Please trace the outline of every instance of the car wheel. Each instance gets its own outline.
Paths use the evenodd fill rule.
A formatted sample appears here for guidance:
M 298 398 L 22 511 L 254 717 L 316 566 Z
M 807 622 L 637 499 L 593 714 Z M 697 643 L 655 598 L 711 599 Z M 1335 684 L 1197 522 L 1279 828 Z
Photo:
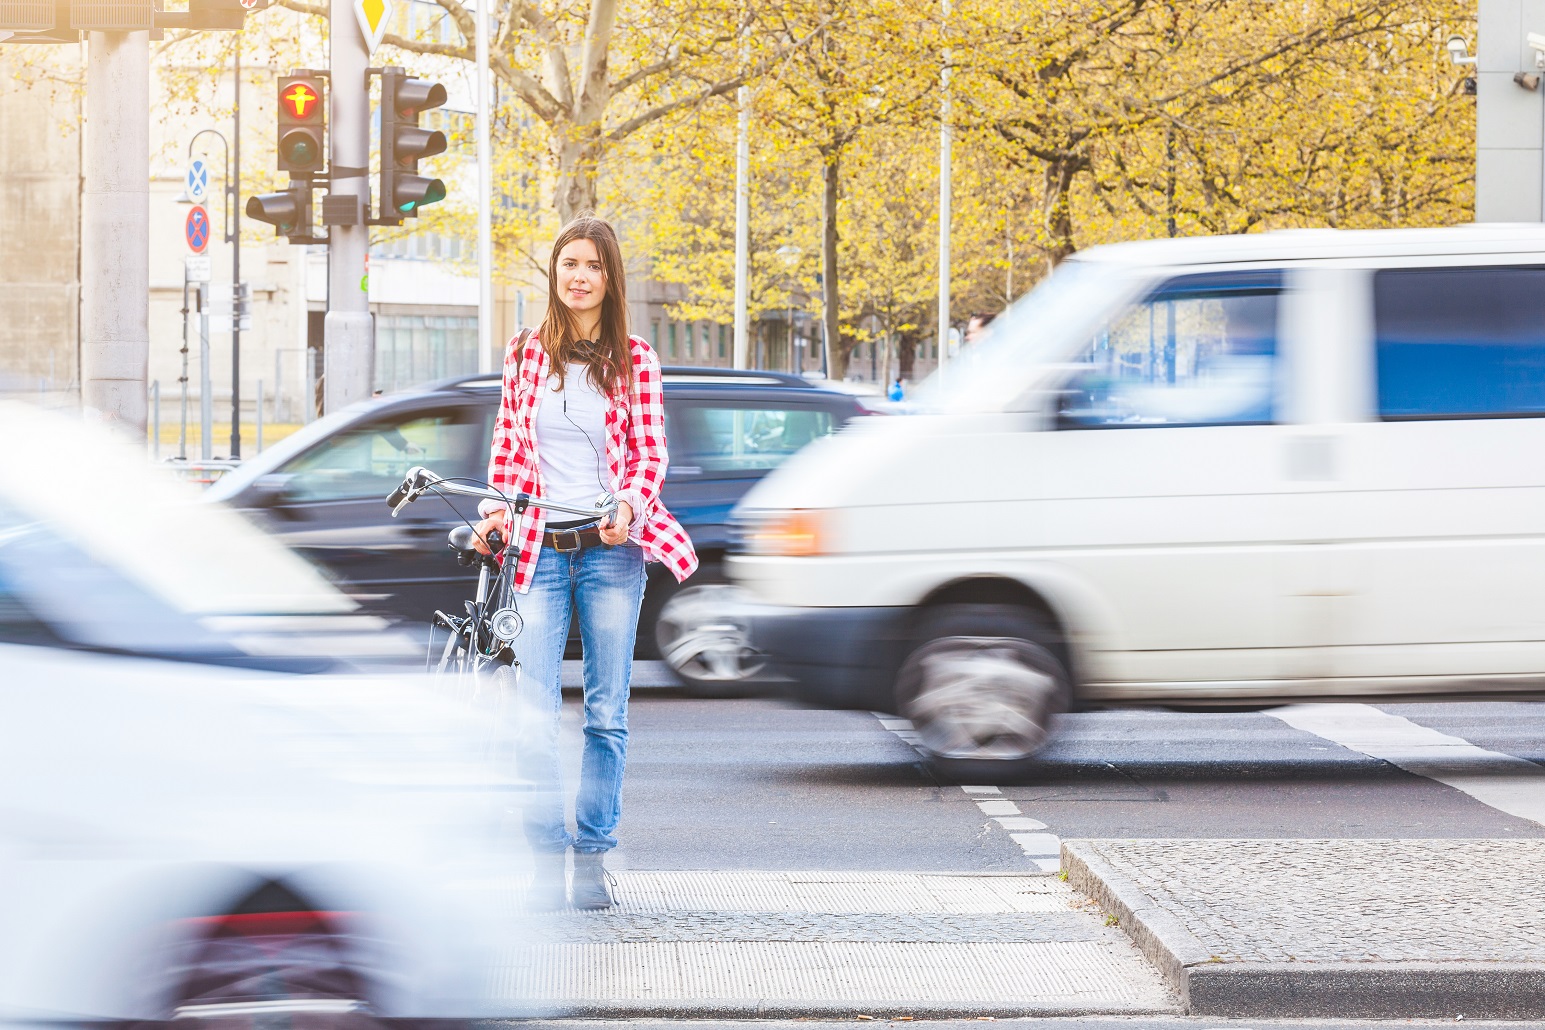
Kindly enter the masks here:
M 751 646 L 748 623 L 735 610 L 743 604 L 745 595 L 739 588 L 724 582 L 722 571 L 717 568 L 701 569 L 688 583 L 672 591 L 661 606 L 654 625 L 654 637 L 660 656 L 693 691 L 703 696 L 738 693 L 736 688 L 754 681 L 767 665 L 767 657 Z
M 235 914 L 211 921 L 211 929 L 186 966 L 173 974 L 179 982 L 169 1024 L 189 1030 L 248 1030 L 281 1021 L 290 1030 L 384 1030 L 385 1025 L 368 1003 L 363 979 L 346 957 L 350 942 L 320 922 L 316 912 L 258 912 Z
M 1047 739 L 1055 719 L 1068 709 L 1072 694 L 1070 678 L 1056 638 L 1029 610 L 1010 605 L 947 605 L 926 612 L 918 625 L 917 645 L 904 660 L 898 674 L 897 695 L 901 714 L 910 719 L 932 766 L 943 775 L 958 782 L 990 784 L 1023 776 L 1034 766 L 1033 756 Z

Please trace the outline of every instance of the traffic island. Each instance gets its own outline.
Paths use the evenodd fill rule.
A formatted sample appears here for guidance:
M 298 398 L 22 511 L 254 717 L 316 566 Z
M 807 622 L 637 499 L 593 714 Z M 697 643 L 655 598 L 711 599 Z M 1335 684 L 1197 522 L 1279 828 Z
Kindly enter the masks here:
M 1095 900 L 1129 936 L 1180 997 L 1183 1010 L 1193 1015 L 1290 1018 L 1391 1018 L 1545 1020 L 1545 839 L 1492 840 L 1064 840 L 1062 863 L 1070 886 Z

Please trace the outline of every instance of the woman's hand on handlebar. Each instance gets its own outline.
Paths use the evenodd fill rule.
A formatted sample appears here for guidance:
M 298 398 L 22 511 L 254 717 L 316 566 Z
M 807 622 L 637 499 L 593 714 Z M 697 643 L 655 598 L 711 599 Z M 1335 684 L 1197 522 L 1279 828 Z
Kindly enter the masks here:
M 487 542 L 491 532 L 497 531 L 506 542 L 511 538 L 507 526 L 509 512 L 501 508 L 475 525 L 476 538 L 473 545 L 478 552 L 485 555 L 491 553 Z
M 626 542 L 629 530 L 634 514 L 629 504 L 619 500 L 615 514 L 599 524 L 599 533 L 601 542 L 609 546 L 614 546 Z

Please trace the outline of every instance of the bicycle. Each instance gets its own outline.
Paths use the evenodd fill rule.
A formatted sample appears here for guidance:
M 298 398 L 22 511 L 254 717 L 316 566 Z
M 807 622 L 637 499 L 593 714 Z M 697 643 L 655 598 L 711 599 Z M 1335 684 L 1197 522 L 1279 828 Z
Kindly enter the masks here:
M 494 530 L 486 541 L 490 553 L 482 555 L 474 546 L 478 539 L 475 527 L 469 522 L 450 531 L 447 541 L 462 567 L 479 566 L 477 586 L 473 599 L 465 602 L 466 617 L 459 617 L 437 610 L 433 614 L 425 670 L 436 672 L 441 680 L 454 679 L 459 686 L 471 688 L 471 701 L 478 702 L 479 685 L 491 665 L 495 688 L 506 684 L 499 682 L 519 675 L 512 645 L 524 628 L 513 587 L 514 562 L 500 559 L 509 544 Z M 535 500 L 527 494 L 508 495 L 478 480 L 441 477 L 420 465 L 408 470 L 402 483 L 385 499 L 394 516 L 427 492 L 443 498 L 448 494 L 494 500 L 508 505 L 513 517 L 534 506 L 548 512 L 607 520 L 617 511 L 617 502 L 610 494 L 602 494 L 591 509 Z M 444 628 L 448 635 L 437 666 L 433 666 L 435 630 Z

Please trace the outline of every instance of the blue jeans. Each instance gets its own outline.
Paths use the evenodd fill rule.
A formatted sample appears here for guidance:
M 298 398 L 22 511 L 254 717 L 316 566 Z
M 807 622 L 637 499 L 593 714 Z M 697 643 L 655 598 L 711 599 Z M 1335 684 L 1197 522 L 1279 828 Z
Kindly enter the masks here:
M 639 546 L 629 543 L 613 547 L 595 546 L 569 553 L 543 546 L 528 594 L 516 597 L 525 628 L 512 647 L 521 666 L 521 692 L 536 725 L 526 727 L 517 761 L 520 775 L 533 783 L 534 791 L 524 816 L 526 837 L 533 850 L 556 853 L 571 845 L 580 853 L 614 849 L 627 744 L 627 710 L 635 637 L 645 582 L 645 558 Z M 561 709 L 561 666 L 572 613 L 577 610 L 584 658 L 584 740 L 574 835 L 567 831 L 557 747 Z

